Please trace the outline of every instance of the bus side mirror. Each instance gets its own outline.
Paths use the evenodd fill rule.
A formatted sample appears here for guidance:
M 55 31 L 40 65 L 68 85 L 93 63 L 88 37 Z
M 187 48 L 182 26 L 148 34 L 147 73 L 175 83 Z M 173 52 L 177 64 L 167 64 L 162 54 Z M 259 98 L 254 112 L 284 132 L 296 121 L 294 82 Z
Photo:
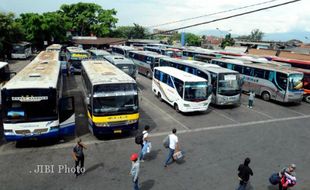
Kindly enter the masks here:
M 89 96 L 85 98 L 87 99 L 84 101 L 86 101 L 86 105 L 90 105 L 90 97 Z

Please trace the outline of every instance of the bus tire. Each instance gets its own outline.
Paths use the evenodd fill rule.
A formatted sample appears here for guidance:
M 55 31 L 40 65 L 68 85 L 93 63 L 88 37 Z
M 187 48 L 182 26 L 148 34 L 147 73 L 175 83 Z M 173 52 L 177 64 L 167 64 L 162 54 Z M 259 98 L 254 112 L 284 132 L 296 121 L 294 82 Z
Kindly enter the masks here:
M 180 111 L 179 108 L 177 104 L 174 104 L 174 108 L 177 113 L 181 112 Z
M 157 96 L 160 102 L 161 101 L 162 102 L 163 101 L 161 95 L 161 94 L 162 93 L 158 92 Z
M 271 97 L 269 92 L 265 91 L 262 93 L 262 99 L 266 101 L 270 101 L 270 97 Z
M 147 78 L 151 78 L 151 75 L 149 71 L 147 71 L 146 74 Z
M 310 95 L 306 95 L 304 98 L 305 102 L 310 103 Z

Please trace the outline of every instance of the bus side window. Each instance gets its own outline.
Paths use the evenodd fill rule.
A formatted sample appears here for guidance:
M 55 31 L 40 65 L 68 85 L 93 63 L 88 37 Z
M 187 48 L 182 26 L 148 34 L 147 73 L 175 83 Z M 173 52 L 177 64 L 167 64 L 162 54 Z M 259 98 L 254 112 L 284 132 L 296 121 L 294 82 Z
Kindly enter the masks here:
M 244 68 L 244 73 L 243 74 L 250 76 L 251 76 L 251 70 L 253 70 L 249 67 L 245 67 L 247 68 Z
M 167 75 L 167 82 L 168 86 L 172 87 L 173 89 L 174 87 L 170 76 Z
M 271 72 L 270 70 L 268 78 L 269 81 L 273 81 L 274 77 L 274 73 L 275 74 L 272 70 Z
M 243 66 L 237 65 L 235 65 L 234 68 L 234 70 L 239 72 L 241 75 L 243 72 Z
M 232 70 L 233 68 L 232 64 L 227 64 L 227 68 Z
M 159 80 L 160 78 L 160 72 L 157 70 L 155 70 L 155 74 L 154 74 L 156 79 Z

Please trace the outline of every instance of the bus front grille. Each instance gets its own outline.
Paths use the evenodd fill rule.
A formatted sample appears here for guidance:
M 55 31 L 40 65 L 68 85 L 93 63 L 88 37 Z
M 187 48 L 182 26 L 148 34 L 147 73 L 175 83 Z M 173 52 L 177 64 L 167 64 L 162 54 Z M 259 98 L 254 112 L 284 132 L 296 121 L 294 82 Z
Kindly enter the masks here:
M 35 129 L 33 133 L 39 134 L 47 132 L 49 130 L 47 128 L 43 128 L 41 129 Z
M 30 134 L 31 133 L 30 130 L 15 130 L 15 133 L 18 134 L 24 135 L 25 134 Z
M 108 123 L 110 127 L 120 126 L 125 125 L 127 125 L 127 121 L 121 121 L 117 122 L 110 122 Z

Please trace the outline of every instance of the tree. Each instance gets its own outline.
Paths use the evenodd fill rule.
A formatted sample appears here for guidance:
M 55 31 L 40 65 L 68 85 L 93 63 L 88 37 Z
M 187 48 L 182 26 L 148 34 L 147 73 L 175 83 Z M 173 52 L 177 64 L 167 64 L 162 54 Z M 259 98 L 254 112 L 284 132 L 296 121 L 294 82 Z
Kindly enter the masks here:
M 185 39 L 188 46 L 201 46 L 201 40 L 200 36 L 194 35 L 196 34 L 189 33 L 185 33 Z
M 109 35 L 113 28 L 115 28 L 115 24 L 117 23 L 118 19 L 114 17 L 117 13 L 115 9 L 108 10 L 104 10 L 101 6 L 94 3 L 83 3 L 81 2 L 76 4 L 63 4 L 60 8 L 59 13 L 64 17 L 70 21 L 72 25 L 72 29 L 79 35 L 84 36 L 88 36 L 92 34 L 100 37 Z
M 111 36 L 115 37 L 131 39 L 145 39 L 149 37 L 150 35 L 150 34 L 146 28 L 138 24 L 135 24 L 134 22 L 134 26 L 122 26 L 118 27 L 113 31 L 113 35 Z
M 228 33 L 223 40 L 221 44 L 221 46 L 223 49 L 227 46 L 233 46 L 235 43 L 234 39 L 232 38 L 230 33 Z
M 14 14 L 12 13 L 2 13 L 0 11 L 0 55 L 2 58 L 5 54 L 9 54 L 9 50 L 11 46 L 12 43 L 17 42 L 23 39 L 22 30 L 22 29 L 21 25 L 14 20 Z
M 254 29 L 253 31 L 252 29 L 250 36 L 249 34 L 249 39 L 252 41 L 261 41 L 264 35 L 264 33 L 258 29 Z

